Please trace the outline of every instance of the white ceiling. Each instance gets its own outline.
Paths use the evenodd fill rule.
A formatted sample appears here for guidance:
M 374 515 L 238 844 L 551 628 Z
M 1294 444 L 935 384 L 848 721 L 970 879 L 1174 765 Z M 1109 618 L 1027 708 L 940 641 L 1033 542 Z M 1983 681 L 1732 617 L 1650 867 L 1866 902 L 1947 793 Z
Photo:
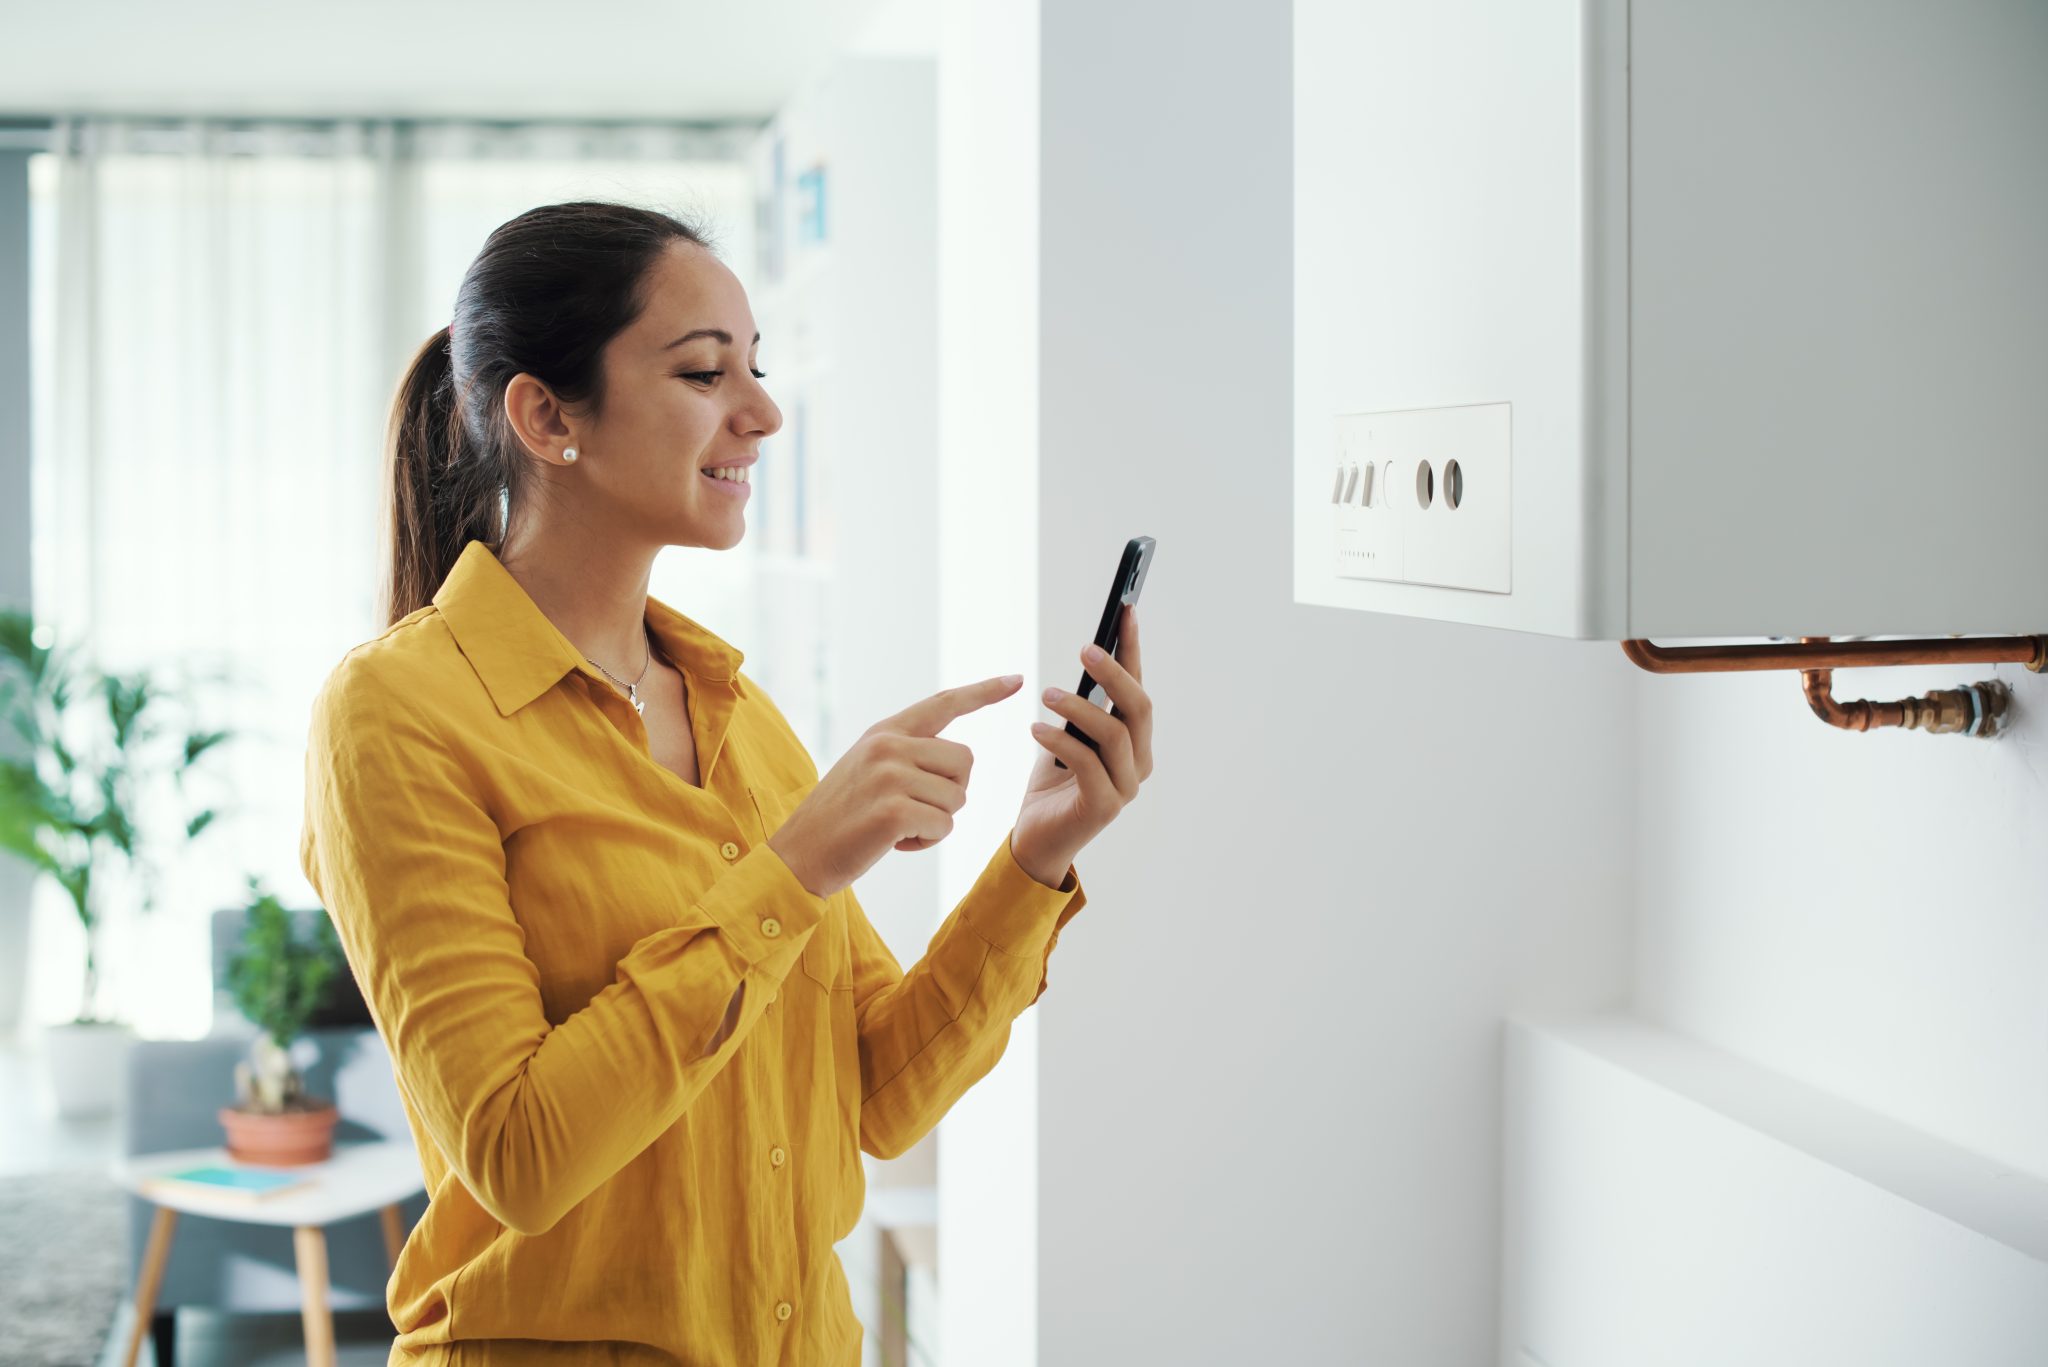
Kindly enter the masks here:
M 936 0 L 454 0 L 357 0 L 315 9 L 273 0 L 0 0 L 0 115 L 80 113 L 519 118 L 763 119 L 845 50 L 904 51 L 936 27 Z

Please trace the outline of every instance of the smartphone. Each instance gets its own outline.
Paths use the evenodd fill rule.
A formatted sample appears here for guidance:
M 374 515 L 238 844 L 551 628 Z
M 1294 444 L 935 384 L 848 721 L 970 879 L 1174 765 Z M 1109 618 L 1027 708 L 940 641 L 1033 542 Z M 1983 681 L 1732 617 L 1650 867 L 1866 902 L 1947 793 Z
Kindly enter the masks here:
M 1113 659 L 1119 644 L 1123 605 L 1137 602 L 1152 559 L 1156 539 L 1147 535 L 1130 538 L 1123 550 L 1093 642 Z M 1085 669 L 1075 692 L 1080 698 L 1093 702 L 1092 692 L 1101 686 Z M 1070 720 L 1065 727 L 1066 734 L 1077 739 L 1099 754 L 1099 744 Z M 1066 769 L 1064 762 L 1055 757 L 1055 767 Z

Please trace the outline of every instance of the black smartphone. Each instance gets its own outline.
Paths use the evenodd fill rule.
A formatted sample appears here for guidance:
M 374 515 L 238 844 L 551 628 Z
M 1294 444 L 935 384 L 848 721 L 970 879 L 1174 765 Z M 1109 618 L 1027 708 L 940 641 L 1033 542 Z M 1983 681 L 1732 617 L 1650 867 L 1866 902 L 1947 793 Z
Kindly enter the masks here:
M 1130 538 L 1123 550 L 1093 642 L 1113 659 L 1119 644 L 1123 605 L 1137 602 L 1152 559 L 1156 539 L 1147 535 Z M 1101 686 L 1085 669 L 1075 693 L 1084 700 L 1093 701 L 1091 694 Z M 1070 720 L 1066 723 L 1065 731 L 1099 754 L 1099 744 Z M 1067 769 L 1063 761 L 1055 757 L 1056 768 Z

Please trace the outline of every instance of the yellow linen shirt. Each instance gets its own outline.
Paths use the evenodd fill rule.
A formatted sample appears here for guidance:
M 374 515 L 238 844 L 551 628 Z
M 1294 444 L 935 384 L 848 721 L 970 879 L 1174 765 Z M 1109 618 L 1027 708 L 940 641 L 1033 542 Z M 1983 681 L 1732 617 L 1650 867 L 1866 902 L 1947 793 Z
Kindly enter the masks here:
M 1072 864 L 1058 889 L 1032 879 L 1004 841 L 906 974 L 847 887 L 825 899 L 810 894 L 765 840 L 820 778 L 815 763 L 769 696 L 740 670 L 742 652 L 651 596 L 645 620 L 685 679 L 701 788 L 654 760 L 643 719 L 538 608 L 485 542 L 470 540 L 434 600 L 346 654 L 321 687 L 311 709 L 301 866 L 327 908 L 392 1062 L 431 1198 L 387 1285 L 395 1364 L 859 1364 L 862 1331 L 834 1245 L 854 1229 L 866 1195 L 861 1153 L 893 1158 L 924 1136 L 1004 1052 L 1012 1021 L 1041 996 L 1058 931 L 1086 902 Z M 736 1028 L 704 1057 L 742 983 Z

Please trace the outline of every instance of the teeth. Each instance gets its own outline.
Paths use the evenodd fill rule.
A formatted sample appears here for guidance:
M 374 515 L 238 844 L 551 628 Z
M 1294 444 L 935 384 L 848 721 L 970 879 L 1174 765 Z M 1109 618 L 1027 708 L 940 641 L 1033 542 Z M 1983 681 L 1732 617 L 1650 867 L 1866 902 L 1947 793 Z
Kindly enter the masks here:
M 709 469 L 705 472 L 710 477 L 729 480 L 737 482 L 748 482 L 748 467 L 716 467 Z

